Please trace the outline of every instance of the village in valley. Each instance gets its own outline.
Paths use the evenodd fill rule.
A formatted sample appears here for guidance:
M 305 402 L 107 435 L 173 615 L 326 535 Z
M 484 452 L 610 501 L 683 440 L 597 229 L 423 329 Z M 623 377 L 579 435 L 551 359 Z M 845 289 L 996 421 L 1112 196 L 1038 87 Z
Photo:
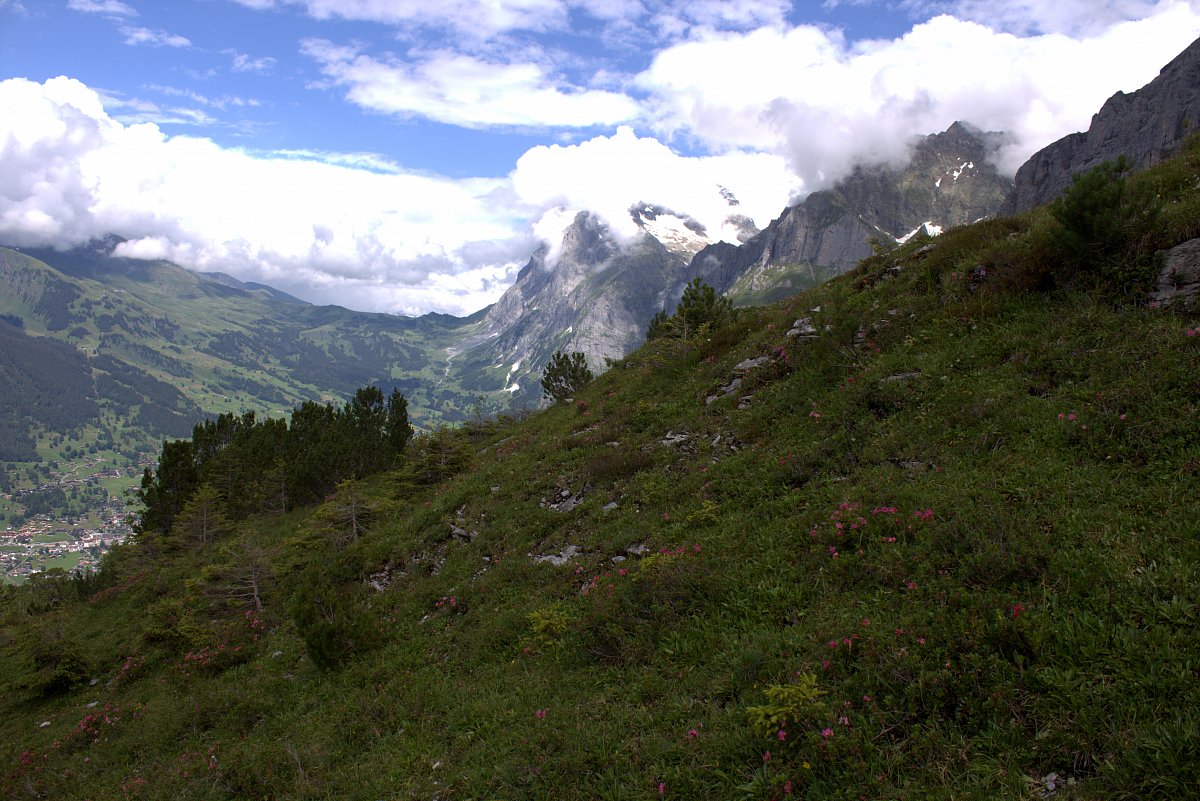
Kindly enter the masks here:
M 50 473 L 39 476 L 36 483 L 25 481 L 23 486 L 8 486 L 0 496 L 0 509 L 4 522 L 0 535 L 0 583 L 23 584 L 31 576 L 57 569 L 70 573 L 85 573 L 97 569 L 104 554 L 131 535 L 130 504 L 141 473 L 141 465 L 112 466 L 113 457 L 90 455 L 70 463 L 52 462 Z M 49 494 L 65 500 L 49 508 L 36 500 Z

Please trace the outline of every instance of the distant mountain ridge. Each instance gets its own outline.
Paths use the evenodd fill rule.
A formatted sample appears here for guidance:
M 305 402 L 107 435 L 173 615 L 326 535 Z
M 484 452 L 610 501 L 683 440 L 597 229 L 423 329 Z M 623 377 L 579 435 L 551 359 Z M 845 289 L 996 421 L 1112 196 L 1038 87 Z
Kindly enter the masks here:
M 1143 169 L 1158 163 L 1176 152 L 1189 135 L 1200 129 L 1200 38 L 1160 70 L 1160 74 L 1147 85 L 1130 94 L 1119 92 L 1112 96 L 1093 117 L 1088 131 L 1069 135 L 1036 152 L 1017 172 L 1012 191 L 1002 207 L 1003 213 L 1012 214 L 1030 209 L 1051 201 L 1070 185 L 1073 175 L 1085 172 L 1103 162 L 1126 156 L 1134 169 Z
M 673 310 L 687 283 L 697 276 L 742 304 L 765 302 L 807 288 L 848 269 L 871 253 L 870 240 L 903 241 L 924 228 L 933 233 L 995 214 L 1012 185 L 988 161 L 1000 135 L 984 133 L 957 121 L 944 132 L 915 141 L 909 161 L 901 167 L 860 168 L 832 189 L 815 193 L 785 211 L 762 232 L 737 211 L 737 200 L 724 191 L 731 208 L 724 228 L 736 231 L 740 244 L 713 240 L 703 226 L 683 212 L 638 202 L 629 211 L 643 233 L 633 244 L 619 244 L 602 220 L 584 210 L 565 231 L 555 262 L 549 264 L 545 247 L 533 256 L 515 283 L 485 315 L 486 334 L 455 357 L 454 371 L 462 384 L 485 392 L 508 392 L 514 398 L 538 399 L 537 379 L 554 350 L 584 352 L 596 370 L 640 345 L 651 317 L 661 309 Z

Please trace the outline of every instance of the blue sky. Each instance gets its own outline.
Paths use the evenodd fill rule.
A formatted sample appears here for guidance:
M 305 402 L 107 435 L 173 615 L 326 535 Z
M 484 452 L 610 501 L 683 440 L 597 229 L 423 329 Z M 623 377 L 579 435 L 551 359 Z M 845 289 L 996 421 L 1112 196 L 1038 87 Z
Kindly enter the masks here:
M 939 131 L 958 118 L 1013 137 L 995 161 L 1008 171 L 1052 139 L 1081 128 L 1113 91 L 1137 89 L 1200 33 L 1200 4 L 1193 0 L 510 0 L 178 0 L 0 0 L 0 241 L 12 244 L 70 246 L 109 232 L 126 237 L 121 255 L 160 259 L 273 284 L 309 300 L 398 313 L 469 313 L 496 299 L 541 241 L 553 242 L 576 210 L 587 208 L 607 219 L 618 236 L 635 236 L 626 211 L 634 202 L 658 203 L 704 221 L 711 238 L 729 238 L 724 187 L 761 226 L 804 194 L 838 179 L 856 164 L 900 160 L 911 137 Z

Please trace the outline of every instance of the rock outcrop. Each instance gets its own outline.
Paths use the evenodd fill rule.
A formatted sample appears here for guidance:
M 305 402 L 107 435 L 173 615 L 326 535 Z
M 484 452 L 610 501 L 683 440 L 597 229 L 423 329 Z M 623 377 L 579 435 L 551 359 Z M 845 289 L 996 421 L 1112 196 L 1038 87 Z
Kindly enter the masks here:
M 1157 284 L 1156 290 L 1151 296 L 1151 300 L 1161 305 L 1170 305 L 1193 306 L 1200 295 L 1200 238 L 1187 241 L 1163 253 L 1163 266 Z
M 1143 169 L 1158 163 L 1174 153 L 1190 133 L 1200 128 L 1200 40 L 1197 40 L 1165 67 L 1153 81 L 1132 94 L 1118 93 L 1112 96 L 1092 119 L 1089 131 L 1068 135 L 1034 154 L 1017 172 L 1013 188 L 1004 206 L 1004 213 L 1017 213 L 1052 201 L 1070 184 L 1073 175 L 1085 172 L 1103 162 L 1125 156 L 1135 169 Z

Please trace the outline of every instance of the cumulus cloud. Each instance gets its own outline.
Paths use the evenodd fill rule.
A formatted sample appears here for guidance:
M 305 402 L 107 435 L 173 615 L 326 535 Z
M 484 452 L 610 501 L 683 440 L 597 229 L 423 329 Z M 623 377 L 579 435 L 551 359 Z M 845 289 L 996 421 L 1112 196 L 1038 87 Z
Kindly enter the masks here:
M 639 137 L 629 127 L 621 127 L 614 135 L 597 137 L 573 146 L 537 146 L 522 155 L 512 175 L 513 189 L 522 202 L 548 210 L 534 228 L 539 239 L 551 245 L 550 262 L 564 228 L 573 220 L 576 211 L 589 210 L 605 220 L 619 239 L 631 240 L 639 230 L 628 212 L 632 203 L 643 202 L 671 208 L 691 216 L 704 225 L 710 237 L 736 241 L 736 230 L 725 228 L 726 217 L 735 212 L 752 218 L 761 228 L 778 215 L 796 186 L 782 158 L 765 153 L 737 153 L 705 157 L 683 157 L 653 138 Z M 735 211 L 723 190 L 742 201 Z
M 39 84 L 19 78 L 0 82 L 0 225 L 0 241 L 20 246 L 49 245 L 66 248 L 112 232 L 130 240 L 118 252 L 136 258 L 166 258 L 195 269 L 224 271 L 311 297 L 377 311 L 470 313 L 496 298 L 534 248 L 520 210 L 495 198 L 506 190 L 504 180 L 453 180 L 432 176 L 370 171 L 289 153 L 288 157 L 258 156 L 219 147 L 208 139 L 166 135 L 154 124 L 125 125 L 108 116 L 97 93 L 75 80 L 58 78 Z
M 322 38 L 304 41 L 303 51 L 319 63 L 323 74 L 338 86 L 346 87 L 346 99 L 366 109 L 403 116 L 418 116 L 467 128 L 498 127 L 558 127 L 573 128 L 615 124 L 632 118 L 639 112 L 636 102 L 617 92 L 561 85 L 539 65 L 528 63 L 506 64 L 483 61 L 470 56 L 444 51 L 429 54 L 416 64 L 394 58 L 378 59 L 361 53 L 356 47 L 338 46 Z
M 648 94 L 657 129 L 665 134 L 686 137 L 710 149 L 748 148 L 782 154 L 809 190 L 832 183 L 860 162 L 890 162 L 902 157 L 911 138 L 943 129 L 960 119 L 984 129 L 1010 132 L 1013 142 L 997 156 L 999 167 L 1010 173 L 1034 151 L 1065 134 L 1087 128 L 1091 116 L 1115 90 L 1137 90 L 1155 76 L 1169 54 L 1178 53 L 1200 34 L 1200 14 L 1186 2 L 1164 2 L 1146 19 L 1115 23 L 1093 36 L 1076 40 L 1057 33 L 1022 38 L 944 14 L 917 26 L 899 39 L 850 43 L 838 32 L 806 25 L 789 29 L 761 29 L 745 34 L 715 34 L 662 50 L 636 81 Z

